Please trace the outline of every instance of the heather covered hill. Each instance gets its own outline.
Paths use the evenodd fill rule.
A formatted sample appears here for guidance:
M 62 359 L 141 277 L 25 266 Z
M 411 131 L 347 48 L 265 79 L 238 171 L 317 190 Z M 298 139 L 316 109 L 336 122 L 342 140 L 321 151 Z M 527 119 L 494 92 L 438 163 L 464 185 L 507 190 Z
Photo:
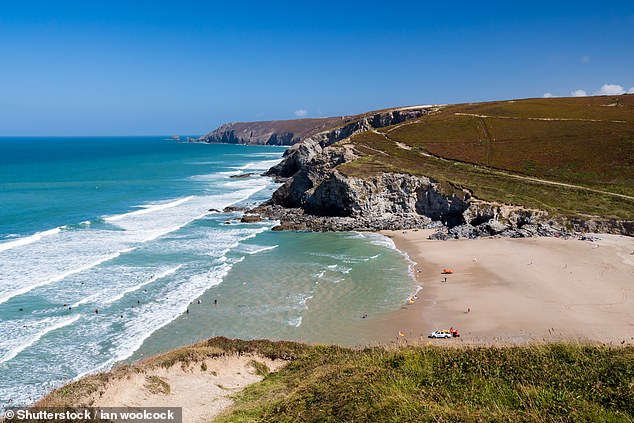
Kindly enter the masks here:
M 530 99 L 446 106 L 434 113 L 408 122 L 357 135 L 349 140 L 358 157 L 337 167 L 345 175 L 365 178 L 383 172 L 398 172 L 429 177 L 450 187 L 449 191 L 466 189 L 477 199 L 545 210 L 554 215 L 577 217 L 599 216 L 634 221 L 634 95 L 571 98 Z
M 630 95 L 589 97 L 534 99 L 453 105 L 445 108 L 433 115 L 409 124 L 393 128 L 385 128 L 382 132 L 392 139 L 439 157 L 551 180 L 576 184 L 632 195 L 634 191 L 634 96 Z

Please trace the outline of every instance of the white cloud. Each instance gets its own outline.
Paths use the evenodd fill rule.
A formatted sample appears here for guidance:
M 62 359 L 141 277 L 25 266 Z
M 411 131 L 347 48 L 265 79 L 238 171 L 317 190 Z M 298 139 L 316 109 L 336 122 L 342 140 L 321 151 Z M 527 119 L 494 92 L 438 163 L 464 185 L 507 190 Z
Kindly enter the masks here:
M 547 92 L 543 94 L 543 98 L 550 98 L 555 97 L 552 93 L 548 92 Z
M 303 109 L 299 109 L 294 111 L 294 114 L 299 117 L 303 117 L 307 115 L 307 110 Z
M 585 56 L 581 56 L 581 62 L 585 64 L 585 63 L 589 63 L 591 59 L 590 56 L 584 55 Z
M 574 90 L 571 94 L 571 96 L 576 97 L 583 97 L 587 96 L 587 94 L 585 90 L 579 89 L 578 90 Z
M 617 95 L 624 94 L 625 92 L 624 88 L 620 85 L 616 84 L 604 84 L 601 88 L 601 89 L 595 92 L 594 95 Z
M 626 92 L 629 94 L 634 94 L 634 87 L 632 87 Z

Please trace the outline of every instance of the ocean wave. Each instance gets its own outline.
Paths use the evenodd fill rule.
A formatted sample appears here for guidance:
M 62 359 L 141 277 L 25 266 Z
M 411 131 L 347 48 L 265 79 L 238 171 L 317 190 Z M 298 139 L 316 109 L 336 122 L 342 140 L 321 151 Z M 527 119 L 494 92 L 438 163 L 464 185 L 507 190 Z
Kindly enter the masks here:
M 288 326 L 292 326 L 297 328 L 301 326 L 303 318 L 304 317 L 300 316 L 296 318 L 292 318 L 287 321 Z
M 36 242 L 40 240 L 44 237 L 52 235 L 59 233 L 63 229 L 60 227 L 40 232 L 34 234 L 29 236 L 16 239 L 11 241 L 0 243 L 0 252 L 27 245 Z
M 110 358 L 100 363 L 95 364 L 88 369 L 77 375 L 73 380 L 77 380 L 86 375 L 107 369 L 115 363 L 126 359 L 139 349 L 145 340 L 158 330 L 183 315 L 190 305 L 192 301 L 199 297 L 211 287 L 221 283 L 233 266 L 233 263 L 223 263 L 204 274 L 194 275 L 171 286 L 165 288 L 160 292 L 162 296 L 160 300 L 149 302 L 135 309 L 137 314 L 134 319 L 125 319 L 123 329 L 117 333 L 112 335 L 111 341 L 117 345 L 117 349 Z M 104 324 L 110 325 L 111 321 Z
M 352 269 L 351 267 L 347 267 L 334 264 L 336 265 L 327 265 L 326 267 L 329 271 L 345 274 L 351 273 Z
M 163 271 L 157 274 L 153 275 L 142 283 L 133 286 L 125 289 L 118 294 L 105 300 L 102 304 L 107 305 L 118 301 L 123 298 L 126 294 L 131 293 L 137 291 L 143 287 L 168 276 L 173 274 L 183 267 L 183 265 L 179 265 L 172 268 Z
M 258 254 L 262 252 L 271 250 L 275 249 L 279 246 L 277 245 L 270 246 L 248 245 L 243 245 L 241 249 L 247 253 L 247 254 L 252 255 Z
M 89 296 L 85 297 L 78 301 L 70 305 L 71 308 L 75 308 L 81 306 L 81 305 L 89 303 L 98 297 L 102 293 L 96 293 Z
M 121 250 L 107 256 L 100 258 L 93 262 L 67 271 L 47 279 L 4 294 L 4 296 L 0 297 L 0 304 L 4 303 L 12 298 L 29 292 L 39 287 L 58 282 L 70 276 L 87 270 L 97 266 L 105 262 L 118 257 L 122 254 L 132 251 L 137 247 L 132 247 Z
M 163 203 L 142 205 L 137 207 L 141 207 L 142 209 L 122 214 L 104 217 L 105 222 L 115 222 L 128 217 L 143 215 L 175 207 L 189 201 L 195 197 L 193 196 L 186 197 Z
M 38 341 L 45 335 L 55 330 L 62 328 L 71 324 L 75 322 L 81 318 L 82 316 L 76 315 L 53 324 L 40 331 L 36 333 L 30 337 L 24 342 L 18 345 L 7 352 L 4 356 L 0 357 L 0 364 L 11 360 L 23 351 L 35 344 Z
M 267 170 L 272 167 L 276 165 L 282 160 L 281 156 L 279 159 L 261 161 L 255 162 L 251 162 L 244 165 L 236 168 L 238 170 L 244 170 L 263 171 Z
M 371 244 L 387 248 L 394 250 L 398 250 L 392 239 L 388 237 L 381 234 L 369 232 L 355 232 L 356 237 L 363 238 L 369 241 Z

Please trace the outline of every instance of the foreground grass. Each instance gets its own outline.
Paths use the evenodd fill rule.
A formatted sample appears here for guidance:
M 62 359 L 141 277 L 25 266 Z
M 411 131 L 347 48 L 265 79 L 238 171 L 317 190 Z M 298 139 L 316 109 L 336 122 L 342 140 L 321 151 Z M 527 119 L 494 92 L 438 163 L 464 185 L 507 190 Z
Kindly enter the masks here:
M 381 422 L 430 421 L 631 421 L 634 417 L 634 348 L 558 344 L 500 348 L 492 347 L 450 348 L 426 346 L 391 349 L 377 348 L 354 350 L 333 346 L 308 347 L 284 369 L 247 388 L 237 396 L 235 406 L 217 420 L 223 422 L 250 421 L 292 422 L 299 421 L 372 421 Z
M 120 379 L 152 368 L 182 366 L 188 368 L 210 358 L 237 354 L 287 360 L 289 364 L 277 372 L 269 373 L 267 368 L 254 365 L 254 369 L 265 377 L 262 381 L 249 386 L 235 397 L 235 404 L 215 421 L 226 422 L 368 421 L 375 422 L 440 421 L 634 421 L 634 346 L 616 347 L 573 344 L 554 344 L 508 347 L 469 347 L 463 348 L 432 346 L 373 347 L 361 350 L 334 346 L 314 346 L 288 342 L 234 340 L 218 337 L 103 373 L 89 376 L 56 390 L 35 405 L 41 407 L 73 407 L 89 405 L 86 401 L 90 396 L 101 391 L 113 379 Z M 147 380 L 166 393 L 170 390 L 159 380 Z

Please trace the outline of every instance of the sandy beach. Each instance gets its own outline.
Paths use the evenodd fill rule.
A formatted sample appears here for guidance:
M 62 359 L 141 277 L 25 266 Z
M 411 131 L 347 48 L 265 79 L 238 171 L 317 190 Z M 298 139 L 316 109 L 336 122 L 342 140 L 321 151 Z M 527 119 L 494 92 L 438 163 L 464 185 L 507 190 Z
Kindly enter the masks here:
M 634 344 L 634 238 L 611 235 L 592 235 L 593 241 L 573 239 L 547 238 L 513 239 L 507 238 L 437 241 L 427 239 L 431 231 L 382 231 L 415 262 L 414 273 L 419 285 L 423 287 L 412 304 L 407 303 L 398 311 L 377 321 L 373 329 L 381 342 L 431 342 L 444 345 L 471 344 L 515 344 L 569 340 L 622 344 Z M 428 339 L 427 335 L 433 330 L 457 328 L 462 337 L 449 339 Z M 442 274 L 443 269 L 452 269 L 454 274 Z

